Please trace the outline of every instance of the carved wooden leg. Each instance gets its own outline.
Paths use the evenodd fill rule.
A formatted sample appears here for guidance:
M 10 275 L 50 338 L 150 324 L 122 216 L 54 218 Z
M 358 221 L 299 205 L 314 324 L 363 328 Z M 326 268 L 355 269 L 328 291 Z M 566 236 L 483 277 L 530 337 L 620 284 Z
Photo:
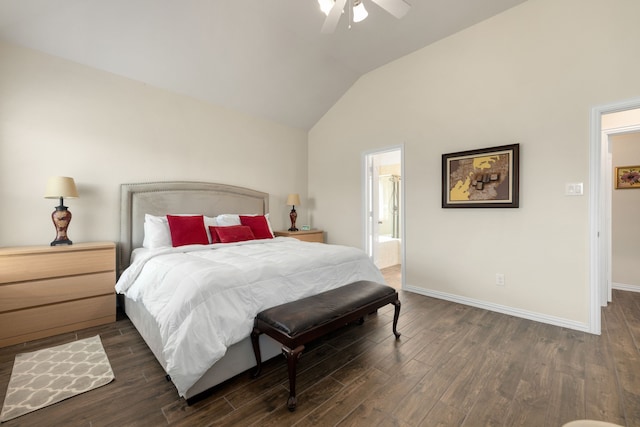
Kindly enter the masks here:
M 287 359 L 289 380 L 290 391 L 290 395 L 287 402 L 288 409 L 291 411 L 295 410 L 297 402 L 296 397 L 296 370 L 297 362 L 301 355 L 304 349 L 304 345 L 301 345 L 292 350 L 285 346 L 283 346 L 282 351 Z
M 397 330 L 397 324 L 400 312 L 401 304 L 402 303 L 398 300 L 392 303 L 394 304 L 395 308 L 393 324 L 393 332 L 397 340 L 401 335 Z
M 259 343 L 259 337 L 261 333 L 257 328 L 254 328 L 251 334 L 251 339 L 254 352 L 257 364 L 255 371 L 251 374 L 252 378 L 256 378 L 260 375 L 261 371 L 261 355 Z

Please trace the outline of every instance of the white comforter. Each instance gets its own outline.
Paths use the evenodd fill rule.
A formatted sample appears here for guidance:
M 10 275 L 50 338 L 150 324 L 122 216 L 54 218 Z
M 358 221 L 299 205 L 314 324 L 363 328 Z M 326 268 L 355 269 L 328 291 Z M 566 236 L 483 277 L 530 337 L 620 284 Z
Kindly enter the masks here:
M 131 265 L 123 274 L 116 285 L 116 291 L 144 304 L 157 323 L 162 341 L 166 368 L 181 396 L 217 361 L 223 357 L 228 347 L 250 335 L 255 315 L 261 310 L 328 290 L 359 280 L 369 280 L 384 283 L 383 276 L 362 250 L 350 247 L 303 242 L 290 238 L 276 238 L 231 244 L 157 249 L 137 253 Z

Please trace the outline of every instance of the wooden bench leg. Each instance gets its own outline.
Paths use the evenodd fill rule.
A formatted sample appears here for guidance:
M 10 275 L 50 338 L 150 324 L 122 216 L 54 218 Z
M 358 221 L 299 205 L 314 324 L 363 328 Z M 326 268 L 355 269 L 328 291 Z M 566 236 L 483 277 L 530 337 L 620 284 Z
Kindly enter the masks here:
M 251 374 L 252 378 L 256 378 L 260 375 L 261 371 L 261 355 L 259 343 L 259 337 L 261 333 L 257 328 L 254 328 L 251 334 L 251 339 L 257 365 L 255 371 Z
M 288 371 L 289 379 L 290 395 L 287 402 L 288 409 L 291 411 L 295 410 L 297 402 L 296 397 L 296 372 L 297 362 L 301 355 L 304 349 L 304 345 L 301 345 L 292 350 L 285 346 L 282 347 L 282 351 L 287 359 Z
M 393 324 L 393 332 L 397 340 L 401 335 L 397 330 L 397 324 L 400 312 L 401 304 L 402 303 L 398 300 L 392 303 L 394 304 L 395 308 Z

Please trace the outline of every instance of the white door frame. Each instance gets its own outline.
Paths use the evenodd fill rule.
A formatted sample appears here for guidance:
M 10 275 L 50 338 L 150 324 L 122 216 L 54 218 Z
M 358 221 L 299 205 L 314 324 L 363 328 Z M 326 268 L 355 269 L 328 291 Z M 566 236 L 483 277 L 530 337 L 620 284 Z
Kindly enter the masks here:
M 589 239 L 590 243 L 589 258 L 590 311 L 589 316 L 589 332 L 596 334 L 601 334 L 601 306 L 606 304 L 610 299 L 611 273 L 611 179 L 612 170 L 609 140 L 609 136 L 616 134 L 640 130 L 640 126 L 636 126 L 602 131 L 601 123 L 603 114 L 611 113 L 640 108 L 640 98 L 596 107 L 592 108 L 591 115 L 590 144 L 590 187 L 589 216 L 590 228 Z
M 379 234 L 379 217 L 378 212 L 379 196 L 378 187 L 379 177 L 377 159 L 376 155 L 381 152 L 373 152 L 365 155 L 365 178 L 366 182 L 365 193 L 365 201 L 364 208 L 365 214 L 364 218 L 365 232 L 364 236 L 365 240 L 365 250 L 371 259 L 373 263 L 377 265 L 379 256 L 378 251 L 378 246 L 375 242 Z
M 401 265 L 402 287 L 404 289 L 405 279 L 405 188 L 404 165 L 404 144 L 400 144 L 380 149 L 370 150 L 362 153 L 362 159 L 363 170 L 362 175 L 362 219 L 363 229 L 362 234 L 364 251 L 371 256 L 374 256 L 375 245 L 372 242 L 373 228 L 378 226 L 372 223 L 372 212 L 369 210 L 372 203 L 371 175 L 374 173 L 371 170 L 370 160 L 374 155 L 381 154 L 392 151 L 400 151 L 400 156 L 401 170 L 403 175 L 400 181 L 400 190 L 401 194 L 400 201 L 400 221 Z M 374 210 L 376 205 L 372 205 Z

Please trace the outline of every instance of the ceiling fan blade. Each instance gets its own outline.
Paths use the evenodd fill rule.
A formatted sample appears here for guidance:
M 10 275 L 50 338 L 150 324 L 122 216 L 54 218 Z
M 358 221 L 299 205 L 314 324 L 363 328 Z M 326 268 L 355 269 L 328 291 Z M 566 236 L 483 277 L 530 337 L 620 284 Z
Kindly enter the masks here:
M 400 19 L 408 12 L 411 6 L 403 0 L 371 0 L 396 18 Z
M 320 32 L 325 33 L 333 33 L 338 23 L 347 0 L 336 0 L 325 21 Z

